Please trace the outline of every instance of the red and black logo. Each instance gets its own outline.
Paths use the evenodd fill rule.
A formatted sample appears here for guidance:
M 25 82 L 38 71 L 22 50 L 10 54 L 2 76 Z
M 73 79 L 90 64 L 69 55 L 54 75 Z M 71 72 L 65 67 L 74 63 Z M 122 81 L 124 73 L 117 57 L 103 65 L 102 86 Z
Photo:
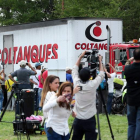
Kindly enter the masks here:
M 93 35 L 96 37 L 97 37 L 101 36 L 102 32 L 102 30 L 99 26 L 101 25 L 101 22 L 99 21 L 96 22 L 91 24 L 86 28 L 85 34 L 88 39 L 95 42 L 99 42 L 107 40 L 108 39 L 100 39 L 96 38 L 92 37 L 92 35 L 90 33 L 91 28 L 93 25 L 97 25 L 93 28 Z

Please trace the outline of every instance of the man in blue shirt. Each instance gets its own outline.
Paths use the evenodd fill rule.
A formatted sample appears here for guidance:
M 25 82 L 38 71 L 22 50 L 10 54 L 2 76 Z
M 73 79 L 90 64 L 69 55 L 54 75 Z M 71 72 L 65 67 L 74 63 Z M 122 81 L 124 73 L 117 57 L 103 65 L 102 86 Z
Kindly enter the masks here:
M 72 83 L 73 83 L 73 80 L 71 75 L 72 69 L 68 67 L 66 67 L 66 81 L 68 81 Z

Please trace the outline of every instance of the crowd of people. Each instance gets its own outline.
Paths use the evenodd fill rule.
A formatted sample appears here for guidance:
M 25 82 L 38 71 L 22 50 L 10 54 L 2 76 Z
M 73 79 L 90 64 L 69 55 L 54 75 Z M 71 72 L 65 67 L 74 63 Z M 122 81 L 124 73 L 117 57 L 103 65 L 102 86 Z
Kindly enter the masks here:
M 107 91 L 107 94 L 104 94 L 104 99 L 107 105 L 107 111 L 109 115 L 111 113 L 111 109 L 114 90 L 114 86 L 113 81 L 116 76 L 116 71 L 114 67 L 110 63 L 105 67 L 102 63 L 102 56 L 99 55 L 99 70 L 97 74 L 94 79 L 90 80 L 91 76 L 90 70 L 87 66 L 79 70 L 80 63 L 86 52 L 85 50 L 80 56 L 77 61 L 73 68 L 66 67 L 66 82 L 63 82 L 60 86 L 60 80 L 58 76 L 52 75 L 48 75 L 48 71 L 45 69 L 41 69 L 41 63 L 36 63 L 34 69 L 29 62 L 28 64 L 24 59 L 20 63 L 20 68 L 14 72 L 9 74 L 9 79 L 5 81 L 5 75 L 3 69 L 0 73 L 0 80 L 5 82 L 5 88 L 7 91 L 7 100 L 11 96 L 12 86 L 15 83 L 22 84 L 26 84 L 26 88 L 31 88 L 31 83 L 33 84 L 33 88 L 37 96 L 36 97 L 37 104 L 35 110 L 42 110 L 45 120 L 44 127 L 48 140 L 68 140 L 70 136 L 69 131 L 68 120 L 71 113 L 74 118 L 73 129 L 73 133 L 72 140 L 81 140 L 85 134 L 85 140 L 97 140 L 96 123 L 95 116 L 97 111 L 96 104 L 97 100 L 96 99 L 98 92 L 98 98 L 100 98 L 100 95 L 98 87 L 102 87 L 103 90 Z M 139 78 L 140 56 L 140 48 L 134 50 L 134 58 L 129 59 L 126 64 L 125 73 L 127 84 L 127 105 L 128 113 L 127 111 L 128 123 L 128 140 L 134 140 L 132 139 L 138 140 L 140 137 L 139 129 L 140 131 L 140 123 L 139 119 L 140 115 L 139 108 L 140 103 L 139 102 L 140 98 L 139 89 L 140 88 L 139 84 L 140 82 Z M 15 98 L 13 96 L 6 110 L 13 110 L 14 106 Z M 3 95 L 1 87 L 0 89 L 0 112 L 3 105 Z M 75 99 L 75 103 L 73 108 L 71 107 L 71 103 L 73 99 Z M 110 73 L 110 69 L 112 69 L 113 73 Z M 100 103 L 100 108 L 102 108 L 102 103 Z M 28 66 L 31 70 L 25 68 Z M 134 61 L 133 65 L 130 61 Z M 104 86 L 101 85 L 105 82 Z M 17 79 L 13 78 L 17 76 Z

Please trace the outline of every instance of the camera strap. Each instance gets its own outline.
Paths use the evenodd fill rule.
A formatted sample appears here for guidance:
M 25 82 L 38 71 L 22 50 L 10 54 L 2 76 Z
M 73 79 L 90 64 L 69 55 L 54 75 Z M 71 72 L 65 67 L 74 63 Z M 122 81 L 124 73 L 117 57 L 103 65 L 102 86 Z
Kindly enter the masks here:
M 35 74 L 36 79 L 39 81 L 39 80 L 36 76 Z

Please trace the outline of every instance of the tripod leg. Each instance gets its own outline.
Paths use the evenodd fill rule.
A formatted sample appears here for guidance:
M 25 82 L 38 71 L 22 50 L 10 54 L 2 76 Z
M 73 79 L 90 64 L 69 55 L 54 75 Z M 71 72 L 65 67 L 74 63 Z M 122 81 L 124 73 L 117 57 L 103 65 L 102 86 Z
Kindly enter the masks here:
M 96 105 L 97 111 L 97 117 L 98 129 L 99 136 L 99 140 L 101 140 L 101 138 L 100 127 L 99 116 L 98 105 Z
M 73 129 L 73 123 L 70 131 L 70 138 L 69 138 L 70 140 L 71 136 Z
M 14 93 L 13 89 L 12 92 L 10 96 L 8 101 L 7 102 L 3 111 L 0 118 L 0 123 L 4 115 L 8 105 L 12 98 Z
M 106 105 L 103 97 L 101 87 L 99 85 L 99 89 L 101 97 L 103 104 L 103 105 L 107 119 L 110 130 L 111 136 L 113 140 L 114 140 L 114 136 L 113 133 L 109 119 L 108 114 L 106 109 Z
M 23 132 L 26 132 L 27 140 L 30 140 L 30 137 L 28 132 L 27 127 L 26 117 L 24 111 L 24 100 L 22 99 L 20 103 L 21 113 L 22 111 L 21 116 L 21 118 L 23 122 Z

